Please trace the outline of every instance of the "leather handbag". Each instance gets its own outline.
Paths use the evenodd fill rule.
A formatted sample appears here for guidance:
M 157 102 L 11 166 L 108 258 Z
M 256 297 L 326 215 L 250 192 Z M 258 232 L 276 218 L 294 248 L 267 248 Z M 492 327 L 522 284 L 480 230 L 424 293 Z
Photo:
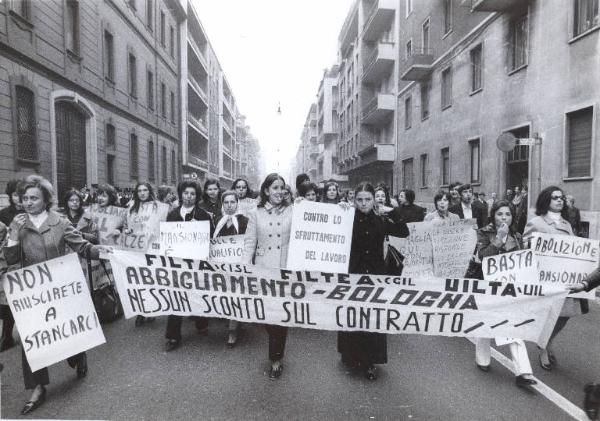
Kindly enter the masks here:
M 384 262 L 386 270 L 386 274 L 390 275 L 394 275 L 398 276 L 402 274 L 403 269 L 404 265 L 403 266 L 404 256 L 393 246 L 388 244 L 387 253 Z

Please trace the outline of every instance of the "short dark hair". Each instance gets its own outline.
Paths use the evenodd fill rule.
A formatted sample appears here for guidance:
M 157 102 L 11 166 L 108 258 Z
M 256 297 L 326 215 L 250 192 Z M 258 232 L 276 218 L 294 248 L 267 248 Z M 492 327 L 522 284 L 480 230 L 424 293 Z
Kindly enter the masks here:
M 412 205 L 414 202 L 416 196 L 414 191 L 410 189 L 404 189 L 400 191 L 400 193 L 404 192 L 406 200 L 408 201 L 408 203 Z
M 300 173 L 302 174 L 297 175 L 295 180 L 296 190 L 298 190 L 300 185 L 301 184 L 306 181 L 310 181 L 310 177 L 305 173 Z
M 515 233 L 516 216 L 516 212 L 514 207 L 510 201 L 504 199 L 498 201 L 493 204 L 490 213 L 490 220 L 496 229 L 497 228 L 495 222 L 495 214 L 500 208 L 504 207 L 508 207 L 511 213 L 511 217 L 512 219 L 511 224 L 509 228 L 511 232 Z
M 451 202 L 452 198 L 450 197 L 449 192 L 442 191 L 438 191 L 434 197 L 433 200 L 435 209 L 437 210 L 438 209 L 437 202 L 440 200 L 444 197 L 450 202 Z
M 375 196 L 375 189 L 371 183 L 369 182 L 362 182 L 354 189 L 355 195 L 361 192 L 368 192 Z
M 551 200 L 552 193 L 557 190 L 564 194 L 563 190 L 556 186 L 548 186 L 540 192 L 536 201 L 536 212 L 535 210 L 536 215 L 541 216 L 546 215 L 549 209 Z M 563 211 L 566 209 L 564 201 L 563 202 Z
M 448 190 L 451 191 L 458 187 L 462 185 L 462 183 L 458 182 L 454 182 L 452 183 L 448 186 Z
M 207 194 L 207 190 L 208 186 L 213 185 L 213 184 L 217 186 L 218 190 L 217 201 L 220 201 L 221 197 L 221 190 L 219 182 L 216 178 L 209 178 L 205 181 L 203 191 L 202 198 L 204 202 L 208 202 L 211 200 L 210 199 Z
M 313 183 L 308 180 L 306 180 L 299 185 L 297 190 L 299 196 L 303 197 L 307 196 L 305 195 L 312 190 L 316 195 L 318 187 Z
M 69 212 L 68 201 L 69 201 L 71 197 L 76 196 L 79 200 L 79 207 L 76 212 L 78 216 L 80 216 L 84 213 L 83 204 L 83 198 L 80 192 L 75 189 L 69 189 L 65 194 L 63 200 L 63 204 L 62 204 L 65 210 L 65 212 Z
M 202 190 L 198 182 L 194 180 L 185 180 L 178 183 L 177 190 L 180 206 L 182 202 L 182 195 L 186 188 L 193 188 L 196 193 L 196 204 L 201 200 L 202 194 Z
M 471 185 L 467 183 L 468 184 L 463 184 L 458 187 L 457 190 L 459 194 L 463 194 L 461 193 L 465 190 L 470 190 L 472 189 Z
M 16 179 L 12 179 L 8 181 L 5 192 L 8 196 L 10 206 L 14 206 L 15 205 L 12 199 L 12 195 L 16 192 L 18 195 L 19 193 L 19 187 L 23 182 L 22 180 Z

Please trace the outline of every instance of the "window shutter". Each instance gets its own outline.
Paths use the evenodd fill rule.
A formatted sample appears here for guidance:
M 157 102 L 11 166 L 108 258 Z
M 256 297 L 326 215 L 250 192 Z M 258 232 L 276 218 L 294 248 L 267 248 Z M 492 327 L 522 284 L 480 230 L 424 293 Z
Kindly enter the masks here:
M 568 177 L 585 177 L 591 175 L 591 157 L 592 135 L 593 109 L 592 106 L 584 109 L 569 113 L 568 118 L 568 131 L 569 135 L 568 156 Z

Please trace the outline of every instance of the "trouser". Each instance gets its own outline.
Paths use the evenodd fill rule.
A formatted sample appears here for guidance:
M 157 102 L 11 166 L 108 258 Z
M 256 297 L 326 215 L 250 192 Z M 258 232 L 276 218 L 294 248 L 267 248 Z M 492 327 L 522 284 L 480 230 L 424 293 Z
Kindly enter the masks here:
M 166 335 L 165 334 L 166 339 L 181 341 L 181 329 L 183 318 L 183 316 L 169 315 L 167 320 Z M 191 318 L 194 319 L 197 330 L 201 331 L 207 328 L 209 323 L 209 319 L 204 317 L 199 317 L 195 316 Z
M 266 325 L 265 324 L 265 328 L 268 334 L 269 338 L 269 360 L 273 362 L 278 361 L 283 359 L 287 335 L 288 328 L 286 326 Z
M 516 341 L 509 344 L 509 348 L 514 366 L 516 375 L 532 374 L 532 370 L 524 341 L 520 340 L 514 340 Z M 476 363 L 479 365 L 486 366 L 490 364 L 491 360 L 491 338 L 476 338 Z
M 33 373 L 26 357 L 25 352 L 22 347 L 22 369 L 24 382 L 26 390 L 34 389 L 38 385 L 44 385 L 44 386 L 49 384 L 49 375 L 48 368 L 43 368 Z M 67 358 L 67 362 L 71 367 L 75 367 L 81 358 L 86 358 L 85 352 L 83 352 Z
M 12 332 L 14 327 L 15 321 L 9 306 L 7 305 L 0 305 L 1 309 L 0 308 L 0 313 L 2 316 L 3 324 L 1 337 L 2 341 L 8 341 L 12 339 Z
M 237 331 L 239 326 L 239 322 L 235 320 L 231 319 L 228 322 L 228 330 L 231 331 Z

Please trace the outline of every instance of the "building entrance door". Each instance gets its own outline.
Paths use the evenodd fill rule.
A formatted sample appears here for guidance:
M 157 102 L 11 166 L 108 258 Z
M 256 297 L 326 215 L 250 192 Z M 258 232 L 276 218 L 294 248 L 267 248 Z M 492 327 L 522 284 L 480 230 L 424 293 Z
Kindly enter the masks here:
M 56 146 L 57 184 L 56 189 L 58 196 L 59 203 L 63 198 L 65 193 L 72 187 L 78 189 L 86 185 L 87 180 L 86 149 L 86 116 L 76 106 L 69 102 L 62 101 L 55 104 L 56 126 Z
M 529 179 L 529 146 L 516 146 L 513 150 L 507 153 L 506 188 L 513 190 L 515 186 L 519 186 L 519 189 L 526 185 L 529 191 L 528 183 Z M 517 138 L 529 138 L 529 127 L 526 126 L 509 131 Z

